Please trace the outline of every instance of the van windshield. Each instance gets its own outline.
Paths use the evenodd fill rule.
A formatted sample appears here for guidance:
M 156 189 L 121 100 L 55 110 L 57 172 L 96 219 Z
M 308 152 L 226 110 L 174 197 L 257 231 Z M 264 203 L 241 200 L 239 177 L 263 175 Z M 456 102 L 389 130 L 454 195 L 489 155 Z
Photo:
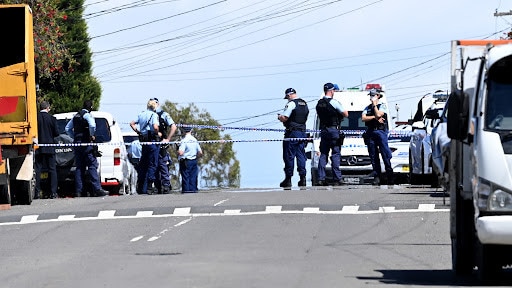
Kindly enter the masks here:
M 341 125 L 341 129 L 344 130 L 366 130 L 366 128 L 365 124 L 362 120 L 362 111 L 349 111 L 349 116 L 342 121 Z
M 512 57 L 510 56 L 501 60 L 492 66 L 488 73 L 487 86 L 487 93 L 485 111 L 485 125 L 487 129 L 498 130 L 512 130 L 512 110 L 510 105 L 508 105 L 512 99 L 512 79 L 510 76 L 512 73 Z
M 95 118 L 96 126 L 96 142 L 99 143 L 110 142 L 112 137 L 111 136 L 110 128 L 107 119 L 103 118 L 99 118 L 97 117 Z M 69 120 L 70 119 L 59 119 L 58 118 L 57 123 L 58 130 L 60 134 L 66 134 L 65 130 L 65 126 L 66 126 Z

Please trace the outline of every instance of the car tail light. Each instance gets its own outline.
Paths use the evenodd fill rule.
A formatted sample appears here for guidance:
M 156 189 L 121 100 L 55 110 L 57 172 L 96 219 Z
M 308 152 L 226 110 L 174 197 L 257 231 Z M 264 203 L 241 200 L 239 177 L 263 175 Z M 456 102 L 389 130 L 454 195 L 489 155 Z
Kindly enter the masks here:
M 121 163 L 121 153 L 119 148 L 115 148 L 114 151 L 114 166 L 119 166 Z

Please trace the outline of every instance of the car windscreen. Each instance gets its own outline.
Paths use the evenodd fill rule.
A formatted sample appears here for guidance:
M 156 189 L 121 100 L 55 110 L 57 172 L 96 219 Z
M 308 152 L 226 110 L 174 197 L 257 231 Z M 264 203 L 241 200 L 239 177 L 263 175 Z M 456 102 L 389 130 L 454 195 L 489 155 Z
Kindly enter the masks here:
M 139 135 L 124 135 L 123 138 L 125 143 L 128 144 L 134 141 L 139 139 L 138 136 Z
M 487 79 L 487 93 L 485 111 L 485 125 L 487 129 L 498 130 L 505 130 L 509 131 L 512 130 L 512 110 L 508 104 L 510 103 L 512 92 L 512 80 L 510 76 L 512 72 L 512 56 L 508 56 L 494 64 L 489 71 Z
M 99 143 L 110 142 L 112 137 L 111 134 L 109 125 L 107 119 L 103 118 L 97 118 L 99 117 L 95 118 L 96 128 L 96 142 Z M 70 119 L 58 119 L 57 122 L 58 130 L 60 134 L 65 134 L 65 127 Z
M 366 126 L 364 122 L 362 120 L 362 111 L 349 111 L 349 115 L 341 122 L 341 126 L 342 130 L 366 130 Z

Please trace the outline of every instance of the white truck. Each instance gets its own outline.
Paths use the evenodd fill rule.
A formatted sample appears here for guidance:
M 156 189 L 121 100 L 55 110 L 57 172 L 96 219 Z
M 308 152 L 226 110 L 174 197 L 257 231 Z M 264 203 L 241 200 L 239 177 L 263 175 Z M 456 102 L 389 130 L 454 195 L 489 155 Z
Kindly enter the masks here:
M 368 94 L 370 89 L 375 88 L 375 89 L 384 90 L 383 86 L 379 84 L 367 84 L 364 90 L 357 88 L 351 88 L 344 90 L 335 92 L 333 99 L 338 100 L 349 113 L 349 116 L 342 121 L 340 129 L 344 130 L 346 136 L 341 151 L 340 171 L 342 171 L 343 180 L 347 183 L 358 184 L 370 183 L 372 179 L 368 179 L 364 176 L 369 175 L 372 170 L 370 159 L 367 148 L 361 135 L 367 129 L 361 117 L 363 110 L 371 103 Z M 408 135 L 402 131 L 391 131 L 392 138 L 389 145 L 393 153 L 392 164 L 395 173 L 402 173 L 405 177 L 409 171 L 407 150 L 409 145 Z M 317 185 L 318 169 L 320 134 L 320 123 L 315 108 L 316 102 L 310 109 L 314 117 L 313 131 L 317 131 L 311 134 L 314 139 L 311 146 L 311 150 L 307 154 L 311 161 L 311 171 L 312 185 Z M 326 167 L 327 180 L 332 177 L 332 170 L 329 162 Z M 380 103 L 387 103 L 387 99 L 384 92 L 384 96 L 380 99 Z M 388 118 L 392 118 L 388 111 L 386 111 Z M 381 162 L 382 172 L 385 168 Z M 405 142 L 401 143 L 400 139 L 404 139 Z M 389 128 L 389 119 L 386 119 Z
M 451 94 L 448 101 L 447 133 L 451 139 L 449 161 L 450 225 L 453 270 L 458 274 L 471 274 L 476 266 L 479 279 L 485 282 L 497 279 L 504 266 L 512 264 L 512 107 L 510 103 L 512 92 L 512 40 L 458 40 L 452 42 Z

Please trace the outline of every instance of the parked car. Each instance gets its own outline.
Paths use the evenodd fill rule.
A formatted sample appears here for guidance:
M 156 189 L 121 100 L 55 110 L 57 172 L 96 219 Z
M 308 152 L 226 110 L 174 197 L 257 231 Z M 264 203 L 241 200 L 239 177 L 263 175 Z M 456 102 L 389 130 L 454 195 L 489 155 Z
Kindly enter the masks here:
M 96 121 L 96 141 L 99 145 L 98 148 L 102 155 L 98 160 L 99 167 L 98 173 L 102 187 L 110 192 L 110 194 L 130 194 L 135 188 L 136 175 L 129 162 L 126 149 L 120 127 L 111 114 L 107 112 L 95 111 L 90 112 Z M 67 112 L 53 115 L 56 117 L 59 130 L 62 138 L 65 138 L 65 127 L 68 121 L 72 119 L 76 112 Z M 70 167 L 64 181 L 74 182 L 74 167 Z M 73 153 L 69 147 L 63 146 L 61 153 Z M 59 157 L 57 152 L 57 154 L 57 160 Z
M 432 165 L 433 171 L 437 176 L 439 180 L 440 185 L 446 188 L 448 187 L 448 168 L 447 163 L 449 155 L 450 150 L 451 140 L 447 134 L 447 127 L 448 105 L 445 105 L 441 115 L 436 125 L 432 130 L 431 136 L 432 158 Z
M 433 187 L 438 187 L 439 184 L 438 175 L 432 172 L 432 155 L 431 136 L 432 130 L 438 123 L 447 99 L 448 94 L 438 94 L 434 103 L 426 111 L 423 117 L 422 121 L 417 121 L 412 124 L 412 130 L 409 147 L 409 166 L 410 164 L 409 179 L 411 184 L 429 184 Z
M 393 169 L 395 179 L 393 180 L 396 184 L 409 182 L 409 173 L 410 169 L 409 164 L 409 147 L 410 139 L 412 131 L 412 126 L 406 124 L 404 125 L 400 125 L 389 131 L 388 138 L 388 145 L 392 153 L 391 165 Z M 385 170 L 384 164 L 381 158 L 381 163 L 382 171 L 386 171 Z

